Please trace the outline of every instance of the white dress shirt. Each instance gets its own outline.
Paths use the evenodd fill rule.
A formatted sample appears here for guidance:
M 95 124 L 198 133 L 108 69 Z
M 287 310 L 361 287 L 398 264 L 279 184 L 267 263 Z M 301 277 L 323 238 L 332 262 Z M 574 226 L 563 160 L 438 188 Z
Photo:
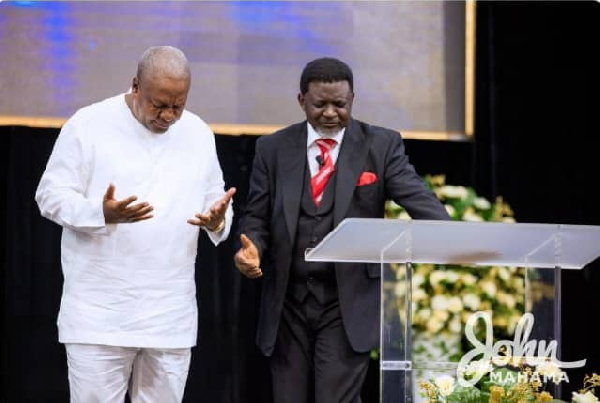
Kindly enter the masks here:
M 321 138 L 328 138 L 336 140 L 336 145 L 331 149 L 329 153 L 332 159 L 333 164 L 336 164 L 345 131 L 344 127 L 340 131 L 333 135 L 325 137 L 316 132 L 310 123 L 307 122 L 307 156 L 311 177 L 315 175 L 319 171 L 320 167 L 316 157 L 320 155 L 320 150 L 318 146 L 314 141 Z

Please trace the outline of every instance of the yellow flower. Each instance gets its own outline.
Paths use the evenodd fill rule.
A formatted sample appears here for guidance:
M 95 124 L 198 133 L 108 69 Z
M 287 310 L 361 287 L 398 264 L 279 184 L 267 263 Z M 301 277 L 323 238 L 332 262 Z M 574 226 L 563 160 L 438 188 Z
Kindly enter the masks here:
M 485 280 L 480 283 L 480 284 L 481 289 L 489 296 L 495 296 L 497 292 L 497 285 L 491 280 Z
M 490 396 L 489 403 L 501 403 L 504 395 L 504 388 L 503 388 L 499 386 L 491 386 L 490 389 Z
M 426 327 L 428 332 L 432 334 L 436 334 L 437 333 L 444 328 L 445 322 L 434 316 L 431 316 L 427 322 Z
M 439 376 L 435 380 L 435 384 L 437 387 L 441 396 L 446 397 L 450 395 L 454 391 L 455 380 L 452 376 L 446 375 Z
M 462 326 L 459 315 L 453 315 L 453 316 L 448 325 L 448 329 L 449 329 L 451 333 L 458 334 L 462 331 Z
M 457 296 L 453 296 L 447 299 L 447 309 L 451 312 L 459 312 L 463 310 L 463 306 L 461 298 Z
M 431 284 L 434 288 L 439 286 L 442 281 L 446 279 L 445 275 L 443 271 L 437 270 L 438 271 L 433 271 L 429 276 L 429 280 Z
M 445 175 L 443 174 L 439 174 L 441 175 L 428 175 L 427 178 L 429 182 L 432 186 L 441 186 L 445 185 Z
M 547 391 L 543 391 L 538 395 L 536 399 L 536 403 L 546 403 L 551 402 L 554 400 L 552 395 L 548 392 Z
M 402 281 L 398 281 L 395 285 L 395 295 L 398 296 L 402 296 L 406 294 L 406 282 Z
M 513 309 L 517 306 L 517 301 L 514 295 L 505 293 L 506 292 L 500 292 L 495 296 L 499 303 L 500 303 L 507 306 L 508 308 Z
M 475 294 L 471 293 L 467 293 L 462 295 L 462 301 L 464 306 L 472 311 L 477 311 L 479 308 L 481 301 L 481 299 Z
M 418 288 L 413 291 L 412 298 L 413 304 L 413 308 L 416 308 L 416 304 L 417 304 L 421 301 L 426 301 L 428 297 L 427 293 L 422 288 Z
M 470 273 L 461 273 L 460 276 L 460 280 L 463 284 L 468 285 L 473 285 L 477 283 L 478 279 L 477 277 Z
M 421 289 L 421 287 L 425 282 L 426 281 L 425 276 L 421 273 L 415 272 L 413 275 L 412 280 L 412 284 L 413 288 L 416 288 Z

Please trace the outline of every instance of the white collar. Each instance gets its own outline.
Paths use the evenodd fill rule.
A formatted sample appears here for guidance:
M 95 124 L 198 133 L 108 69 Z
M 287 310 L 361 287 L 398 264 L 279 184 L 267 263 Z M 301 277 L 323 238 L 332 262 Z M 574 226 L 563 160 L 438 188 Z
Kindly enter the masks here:
M 329 138 L 334 139 L 337 143 L 339 148 L 343 139 L 345 132 L 345 128 L 343 128 L 333 135 L 325 137 L 317 133 L 309 122 L 307 122 L 307 148 L 313 146 L 315 139 L 325 138 Z

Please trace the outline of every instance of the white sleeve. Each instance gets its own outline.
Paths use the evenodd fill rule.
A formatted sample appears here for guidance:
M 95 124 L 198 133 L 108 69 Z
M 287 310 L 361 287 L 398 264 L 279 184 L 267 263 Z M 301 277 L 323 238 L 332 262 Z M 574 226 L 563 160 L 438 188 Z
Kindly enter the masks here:
M 108 234 L 114 228 L 114 224 L 106 225 L 103 210 L 103 199 L 87 199 L 87 185 L 89 181 L 90 169 L 93 164 L 93 155 L 90 144 L 86 144 L 81 135 L 81 128 L 71 121 L 67 121 L 61 130 L 56 141 L 45 170 L 41 178 L 36 191 L 35 198 L 42 216 L 49 219 L 62 226 L 76 231 L 99 234 Z
M 225 192 L 224 185 L 225 187 L 222 170 L 219 162 L 213 136 L 211 164 L 210 163 L 211 170 L 207 176 L 209 182 L 207 186 L 207 191 L 205 197 L 203 212 L 207 212 L 215 202 L 224 196 Z M 229 234 L 233 217 L 233 211 L 232 202 L 230 202 L 225 215 L 225 226 L 221 232 L 214 232 L 204 229 L 215 246 L 216 245 L 227 238 Z

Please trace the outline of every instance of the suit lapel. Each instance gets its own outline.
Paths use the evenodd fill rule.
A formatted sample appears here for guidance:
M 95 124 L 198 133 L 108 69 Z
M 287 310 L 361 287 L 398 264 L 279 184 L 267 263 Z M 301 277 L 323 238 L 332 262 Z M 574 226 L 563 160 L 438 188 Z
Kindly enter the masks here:
M 337 176 L 335 193 L 334 216 L 334 228 L 344 218 L 350 204 L 355 187 L 367 157 L 371 140 L 371 135 L 363 131 L 355 120 L 350 120 L 345 132 L 344 137 L 337 161 Z
M 277 183 L 281 183 L 281 188 L 284 214 L 292 245 L 295 238 L 296 229 L 303 189 L 302 185 L 304 178 L 306 167 L 307 133 L 306 124 L 299 125 L 299 129 L 291 132 L 280 142 L 278 156 Z

